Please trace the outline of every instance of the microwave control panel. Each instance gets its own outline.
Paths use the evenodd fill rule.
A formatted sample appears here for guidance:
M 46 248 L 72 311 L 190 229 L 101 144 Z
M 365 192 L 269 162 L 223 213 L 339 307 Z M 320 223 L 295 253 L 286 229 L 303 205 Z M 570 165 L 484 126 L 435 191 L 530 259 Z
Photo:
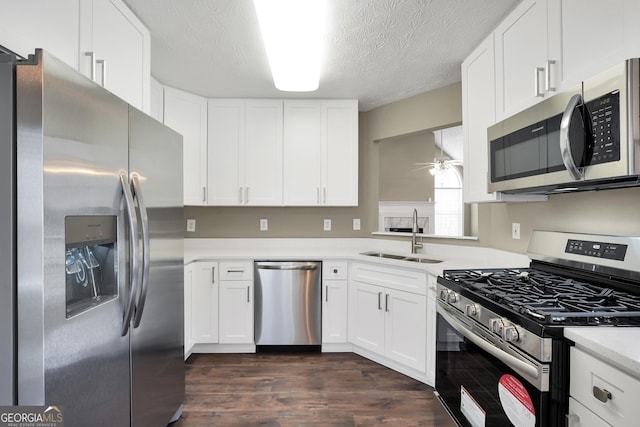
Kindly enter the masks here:
M 619 91 L 615 91 L 586 103 L 587 110 L 591 116 L 592 121 L 593 147 L 593 152 L 590 163 L 592 165 L 611 162 L 620 160 L 620 115 L 619 111 L 620 95 Z

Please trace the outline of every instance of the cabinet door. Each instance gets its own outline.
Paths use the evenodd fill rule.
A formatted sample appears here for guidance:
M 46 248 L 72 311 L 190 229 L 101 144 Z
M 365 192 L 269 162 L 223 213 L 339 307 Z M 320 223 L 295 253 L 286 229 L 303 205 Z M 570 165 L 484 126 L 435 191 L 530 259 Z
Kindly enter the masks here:
M 244 101 L 236 100 L 210 99 L 208 105 L 208 151 L 207 155 L 208 161 L 207 191 L 209 205 L 238 205 L 242 203 L 244 197 L 240 175 L 240 150 L 245 138 L 245 114 Z
M 283 102 L 278 100 L 247 100 L 245 108 L 246 121 L 244 145 L 240 149 L 239 157 L 244 177 L 244 204 L 251 205 L 278 205 L 282 204 L 283 132 Z
M 222 344 L 239 343 L 253 343 L 254 339 L 253 328 L 254 324 L 253 301 L 253 281 L 222 281 L 220 285 L 219 314 L 220 312 L 219 325 L 219 341 Z
M 384 307 L 385 315 L 385 355 L 390 358 L 422 372 L 426 371 L 426 296 L 390 289 L 385 289 Z
M 34 53 L 35 48 L 43 48 L 75 69 L 78 69 L 79 7 L 79 0 L 31 0 L 27 1 L 2 1 L 2 9 L 3 21 L 0 27 L 0 44 L 24 57 Z
M 625 28 L 623 17 L 630 14 L 637 18 L 627 6 L 626 1 L 604 2 L 596 0 L 560 0 L 557 16 L 561 17 L 562 34 L 561 38 L 563 57 L 563 87 L 571 86 L 627 59 L 624 50 L 624 32 Z M 609 25 L 602 23 L 618 23 Z M 640 9 L 636 6 L 636 12 Z
M 496 80 L 497 84 L 496 93 L 497 119 L 500 120 L 543 99 L 536 95 L 539 91 L 544 96 L 544 70 L 548 56 L 547 11 L 547 0 L 525 0 L 495 29 L 496 56 L 495 60 L 496 68 Z M 535 81 L 539 83 L 536 88 Z M 543 70 L 537 71 L 541 67 Z
M 322 101 L 322 188 L 321 201 L 323 205 L 340 206 L 358 206 L 358 118 L 357 101 L 353 100 Z
M 193 270 L 191 308 L 191 335 L 193 343 L 218 343 L 218 262 L 197 262 L 193 264 Z
M 384 354 L 385 350 L 384 342 L 385 336 L 385 313 L 383 309 L 384 288 L 357 281 L 351 281 L 349 289 L 349 326 L 348 328 L 349 340 L 352 344 L 374 351 L 380 354 Z
M 426 332 L 426 373 L 429 384 L 434 385 L 435 383 L 435 363 L 436 351 L 435 347 L 436 339 L 436 302 L 437 280 L 435 276 L 429 275 L 427 287 Z
M 348 286 L 346 280 L 324 280 L 323 293 L 322 328 L 322 343 L 347 343 L 347 314 Z
M 184 205 L 206 205 L 207 167 L 207 99 L 172 88 L 166 88 L 164 99 L 164 123 L 179 133 L 183 135 L 183 171 Z
M 312 100 L 297 100 L 295 101 L 284 101 L 284 139 L 283 200 L 285 205 L 298 206 L 319 205 L 321 196 L 321 172 L 322 138 L 321 134 L 322 122 L 321 102 Z
M 464 203 L 491 201 L 496 199 L 495 193 L 488 193 L 488 147 L 487 128 L 495 123 L 495 89 L 494 56 L 494 40 L 492 34 L 463 62 L 462 67 L 463 140 L 464 157 Z
M 184 351 L 185 359 L 189 354 L 194 344 L 192 338 L 192 300 L 193 296 L 192 292 L 194 279 L 194 273 L 193 264 L 189 264 L 184 267 Z
M 150 109 L 150 33 L 121 0 L 87 0 L 81 2 L 80 35 L 80 71 L 91 78 L 91 68 L 95 67 L 95 80 L 115 94 L 137 108 L 148 113 Z M 87 53 L 93 52 L 95 56 L 93 63 Z

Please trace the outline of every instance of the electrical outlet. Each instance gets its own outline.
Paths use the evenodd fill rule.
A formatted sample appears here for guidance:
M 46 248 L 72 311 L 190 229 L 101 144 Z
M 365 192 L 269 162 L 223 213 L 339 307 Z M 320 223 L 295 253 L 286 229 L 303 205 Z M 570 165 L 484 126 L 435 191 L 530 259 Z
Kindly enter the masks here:
M 360 220 L 359 218 L 354 218 L 353 221 L 353 230 L 359 230 L 361 229 L 361 225 Z
M 512 239 L 520 239 L 520 223 L 512 223 Z
M 260 231 L 267 231 L 268 229 L 268 219 L 260 219 Z
M 323 230 L 326 231 L 331 231 L 331 219 L 324 219 L 323 226 Z
M 196 220 L 194 219 L 187 219 L 187 232 L 195 232 L 196 230 Z

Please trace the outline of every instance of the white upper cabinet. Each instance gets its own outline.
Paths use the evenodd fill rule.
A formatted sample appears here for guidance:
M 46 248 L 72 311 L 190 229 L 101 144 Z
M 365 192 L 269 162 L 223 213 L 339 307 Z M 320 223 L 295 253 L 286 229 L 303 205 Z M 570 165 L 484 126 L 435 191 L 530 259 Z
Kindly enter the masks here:
M 150 110 L 149 115 L 157 120 L 162 123 L 164 123 L 164 88 L 162 84 L 152 77 L 151 76 L 150 103 Z
M 358 121 L 357 100 L 287 100 L 284 104 L 284 204 L 295 206 L 358 206 Z
M 29 1 L 8 1 L 2 2 L 2 9 L 3 21 L 0 27 L 0 44 L 18 54 L 24 57 L 34 53 L 36 47 L 45 49 L 75 69 L 78 69 L 79 9 L 79 0 L 31 0 Z
M 243 204 L 263 206 L 270 205 L 280 205 L 282 201 L 283 121 L 283 103 L 279 100 L 247 100 L 245 104 L 245 141 L 240 154 L 241 174 L 243 181 Z
M 147 113 L 150 111 L 150 33 L 121 0 L 80 0 L 80 35 L 79 70 L 88 77 L 94 80 L 135 107 Z
M 559 42 L 559 33 L 548 25 L 548 7 L 547 0 L 523 0 L 510 15 L 501 22 L 494 32 L 496 52 L 496 119 L 500 120 L 536 103 L 555 92 L 561 79 L 561 64 L 560 51 L 553 44 Z
M 251 205 L 255 206 L 278 205 L 282 204 L 282 100 L 241 100 L 209 99 L 208 170 L 209 205 Z
M 321 132 L 322 124 L 322 111 L 320 103 L 314 100 L 287 100 L 284 104 L 284 205 L 319 205 L 321 201 L 321 174 L 322 136 Z
M 498 192 L 488 193 L 489 162 L 487 128 L 495 123 L 495 86 L 494 39 L 492 34 L 479 45 L 475 50 L 462 64 L 462 80 L 463 134 L 464 181 L 463 194 L 465 203 L 473 203 L 511 201 L 537 201 L 546 200 L 546 196 L 536 195 L 509 195 Z
M 206 205 L 207 189 L 207 99 L 190 93 L 167 87 L 164 90 L 164 123 L 179 133 L 183 135 L 183 186 L 184 204 L 193 206 Z

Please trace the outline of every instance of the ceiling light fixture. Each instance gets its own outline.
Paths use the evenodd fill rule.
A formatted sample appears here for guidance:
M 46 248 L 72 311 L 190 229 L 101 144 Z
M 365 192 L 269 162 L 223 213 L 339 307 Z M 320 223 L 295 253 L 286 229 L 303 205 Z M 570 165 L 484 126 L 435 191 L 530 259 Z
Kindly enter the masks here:
M 317 90 L 319 84 L 319 72 L 326 12 L 326 0 L 254 0 L 255 7 L 275 86 L 278 90 L 301 92 Z

